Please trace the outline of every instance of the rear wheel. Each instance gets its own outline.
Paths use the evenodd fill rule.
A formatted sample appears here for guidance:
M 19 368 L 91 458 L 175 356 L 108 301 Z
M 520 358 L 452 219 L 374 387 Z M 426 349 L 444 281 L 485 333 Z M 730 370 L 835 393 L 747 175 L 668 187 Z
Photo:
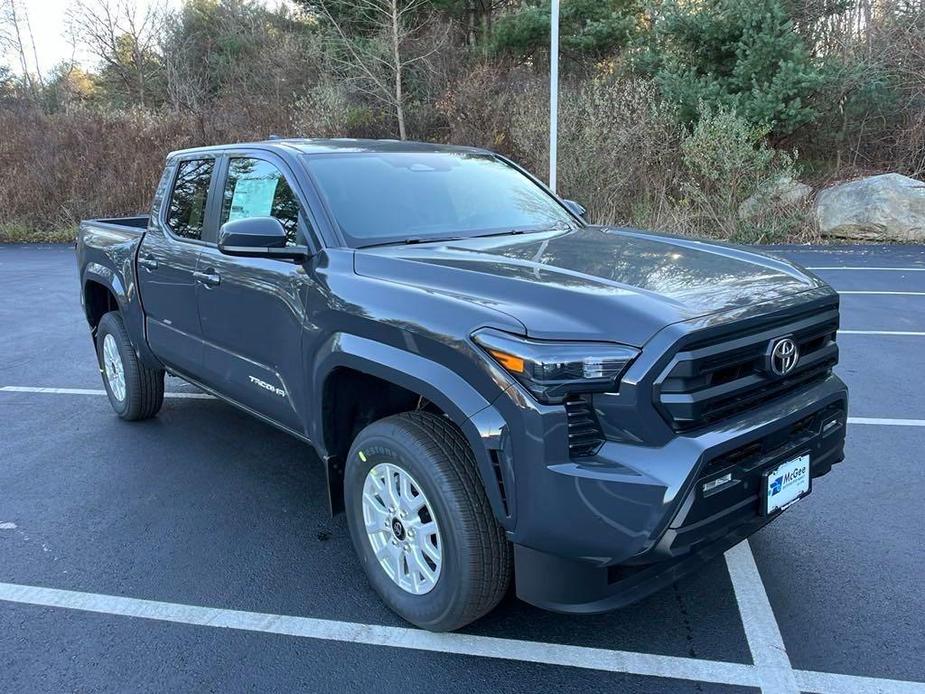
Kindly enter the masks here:
M 100 368 L 107 394 L 114 411 L 123 419 L 131 421 L 153 417 L 162 406 L 164 394 L 164 370 L 150 369 L 140 363 L 130 341 L 121 316 L 118 312 L 109 312 L 102 317 L 97 329 L 96 345 Z
M 511 580 L 511 547 L 493 515 L 480 480 L 473 455 L 461 431 L 445 418 L 422 411 L 392 416 L 369 425 L 357 437 L 350 451 L 345 473 L 345 502 L 352 541 L 371 584 L 390 608 L 409 622 L 432 631 L 456 630 L 492 610 L 503 597 Z

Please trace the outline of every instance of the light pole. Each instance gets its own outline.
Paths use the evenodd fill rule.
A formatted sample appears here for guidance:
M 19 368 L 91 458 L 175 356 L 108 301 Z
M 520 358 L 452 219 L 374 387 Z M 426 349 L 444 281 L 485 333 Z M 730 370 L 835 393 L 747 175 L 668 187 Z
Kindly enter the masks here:
M 549 188 L 556 193 L 557 179 L 557 156 L 558 82 L 559 36 L 559 0 L 551 0 L 551 33 L 550 56 L 550 114 L 549 133 L 550 137 L 549 158 Z

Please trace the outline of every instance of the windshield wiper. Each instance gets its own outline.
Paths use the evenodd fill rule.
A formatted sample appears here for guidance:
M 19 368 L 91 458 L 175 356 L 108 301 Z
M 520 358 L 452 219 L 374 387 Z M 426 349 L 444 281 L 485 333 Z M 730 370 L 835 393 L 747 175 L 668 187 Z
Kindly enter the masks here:
M 476 238 L 481 238 L 502 236 L 509 235 L 519 235 L 529 233 L 539 233 L 559 230 L 563 231 L 572 230 L 575 228 L 564 222 L 558 222 L 554 224 L 539 228 L 526 228 L 528 229 L 518 228 L 509 229 L 503 231 L 477 235 Z
M 461 236 L 451 236 L 447 237 L 439 237 L 435 238 L 429 237 L 412 237 L 407 239 L 402 242 L 406 245 L 409 245 L 425 243 L 442 242 L 456 241 L 465 238 Z
M 469 238 L 481 238 L 544 232 L 560 230 L 565 231 L 575 229 L 566 222 L 557 222 L 553 224 L 538 228 L 514 228 L 496 232 L 466 236 L 431 237 L 423 236 L 400 239 L 365 245 L 358 247 L 362 249 L 389 246 L 396 246 L 457 241 Z
M 406 239 L 401 239 L 378 243 L 364 245 L 360 247 L 364 249 L 369 248 L 400 245 L 412 245 L 428 243 L 435 243 L 461 240 L 466 237 L 454 236 L 448 237 L 410 237 Z

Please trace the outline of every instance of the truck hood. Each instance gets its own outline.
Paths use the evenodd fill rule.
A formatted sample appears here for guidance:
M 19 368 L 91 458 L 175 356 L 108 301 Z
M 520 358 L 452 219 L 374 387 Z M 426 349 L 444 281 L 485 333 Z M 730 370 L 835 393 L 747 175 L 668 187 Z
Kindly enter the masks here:
M 355 271 L 360 275 L 407 284 L 486 305 L 518 319 L 530 337 L 614 341 L 640 347 L 666 325 L 726 311 L 739 320 L 803 301 L 795 296 L 827 285 L 791 263 L 741 248 L 629 229 L 590 226 L 574 230 L 533 233 L 356 250 Z

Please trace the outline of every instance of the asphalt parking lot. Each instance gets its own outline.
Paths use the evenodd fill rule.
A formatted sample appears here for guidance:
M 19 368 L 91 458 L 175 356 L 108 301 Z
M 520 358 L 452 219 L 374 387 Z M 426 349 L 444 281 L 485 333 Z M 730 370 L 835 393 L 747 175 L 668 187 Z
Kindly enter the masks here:
M 546 613 L 508 598 L 495 612 L 458 634 L 434 635 L 409 628 L 380 604 L 354 559 L 344 519 L 327 515 L 323 470 L 306 446 L 214 399 L 199 396 L 177 379 L 167 379 L 170 396 L 157 419 L 133 425 L 118 421 L 105 398 L 79 303 L 76 264 L 70 247 L 0 248 L 0 692 L 65 691 L 268 691 L 317 690 L 516 692 L 589 690 L 623 692 L 743 691 L 925 692 L 925 535 L 922 518 L 925 466 L 918 457 L 925 445 L 925 248 L 909 246 L 780 247 L 772 250 L 812 268 L 842 293 L 841 376 L 852 390 L 846 462 L 815 483 L 813 493 L 751 539 L 696 574 L 628 609 L 602 616 L 574 617 Z

